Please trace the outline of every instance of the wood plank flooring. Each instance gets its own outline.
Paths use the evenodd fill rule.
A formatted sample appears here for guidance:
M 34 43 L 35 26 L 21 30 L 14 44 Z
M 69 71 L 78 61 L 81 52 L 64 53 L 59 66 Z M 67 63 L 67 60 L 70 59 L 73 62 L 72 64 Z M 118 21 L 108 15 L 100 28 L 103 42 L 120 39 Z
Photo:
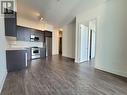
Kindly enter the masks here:
M 92 62 L 88 63 L 77 64 L 70 60 L 63 58 L 59 56 L 53 56 L 52 58 L 39 60 L 33 60 L 31 63 L 31 64 L 28 69 L 18 72 L 9 73 L 6 80 L 3 90 L 1 94 L 2 95 L 127 95 L 127 82 L 120 79 L 107 73 L 97 70 L 96 71 L 93 67 L 93 63 Z

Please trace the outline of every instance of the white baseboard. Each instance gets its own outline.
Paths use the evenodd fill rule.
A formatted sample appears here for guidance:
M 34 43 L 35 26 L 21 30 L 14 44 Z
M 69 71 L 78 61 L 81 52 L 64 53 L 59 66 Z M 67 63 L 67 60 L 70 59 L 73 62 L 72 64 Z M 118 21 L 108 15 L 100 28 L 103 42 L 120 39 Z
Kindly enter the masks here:
M 6 71 L 2 79 L 2 82 L 0 86 L 0 94 L 2 92 L 3 86 L 7 75 L 7 71 Z
M 125 77 L 127 78 L 127 73 L 126 72 L 122 72 L 117 70 L 113 70 L 112 68 L 112 70 L 110 69 L 97 66 L 95 66 L 95 70 L 96 69 L 107 72 L 120 76 Z

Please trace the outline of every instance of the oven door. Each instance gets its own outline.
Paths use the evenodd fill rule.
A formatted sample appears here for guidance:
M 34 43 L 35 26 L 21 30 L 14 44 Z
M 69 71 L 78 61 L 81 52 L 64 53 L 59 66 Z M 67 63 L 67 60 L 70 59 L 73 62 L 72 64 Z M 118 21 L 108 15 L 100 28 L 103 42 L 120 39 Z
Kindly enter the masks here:
M 40 48 L 32 48 L 32 56 L 40 55 Z

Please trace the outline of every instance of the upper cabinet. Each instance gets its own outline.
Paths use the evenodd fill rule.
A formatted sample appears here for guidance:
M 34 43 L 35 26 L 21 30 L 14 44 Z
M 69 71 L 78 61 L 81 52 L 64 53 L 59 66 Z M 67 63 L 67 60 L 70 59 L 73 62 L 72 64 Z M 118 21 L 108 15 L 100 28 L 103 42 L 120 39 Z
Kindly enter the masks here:
M 39 37 L 39 41 L 42 42 L 44 42 L 44 32 L 39 30 L 36 30 L 35 35 L 37 37 Z
M 16 29 L 17 20 L 15 19 L 17 19 L 17 15 L 16 12 L 12 11 L 13 13 L 14 14 L 9 14 L 5 13 L 4 17 L 5 23 L 5 36 L 11 36 L 16 37 L 17 34 Z
M 20 41 L 24 41 L 33 42 L 31 41 L 38 42 L 44 42 L 44 32 L 43 31 L 34 29 L 21 26 L 17 26 L 17 40 Z
M 44 31 L 45 33 L 45 37 L 52 37 L 52 32 L 48 31 Z
M 20 41 L 30 41 L 30 30 L 26 28 L 21 26 L 17 26 L 17 40 Z

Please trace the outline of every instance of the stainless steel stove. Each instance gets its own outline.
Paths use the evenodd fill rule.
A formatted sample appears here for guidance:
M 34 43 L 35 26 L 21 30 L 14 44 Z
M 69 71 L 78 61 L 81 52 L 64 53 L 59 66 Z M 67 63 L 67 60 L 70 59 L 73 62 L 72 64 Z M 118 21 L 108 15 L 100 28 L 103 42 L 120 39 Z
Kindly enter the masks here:
M 38 47 L 32 47 L 31 50 L 32 55 L 31 53 L 32 56 L 32 59 L 40 58 L 40 48 Z

